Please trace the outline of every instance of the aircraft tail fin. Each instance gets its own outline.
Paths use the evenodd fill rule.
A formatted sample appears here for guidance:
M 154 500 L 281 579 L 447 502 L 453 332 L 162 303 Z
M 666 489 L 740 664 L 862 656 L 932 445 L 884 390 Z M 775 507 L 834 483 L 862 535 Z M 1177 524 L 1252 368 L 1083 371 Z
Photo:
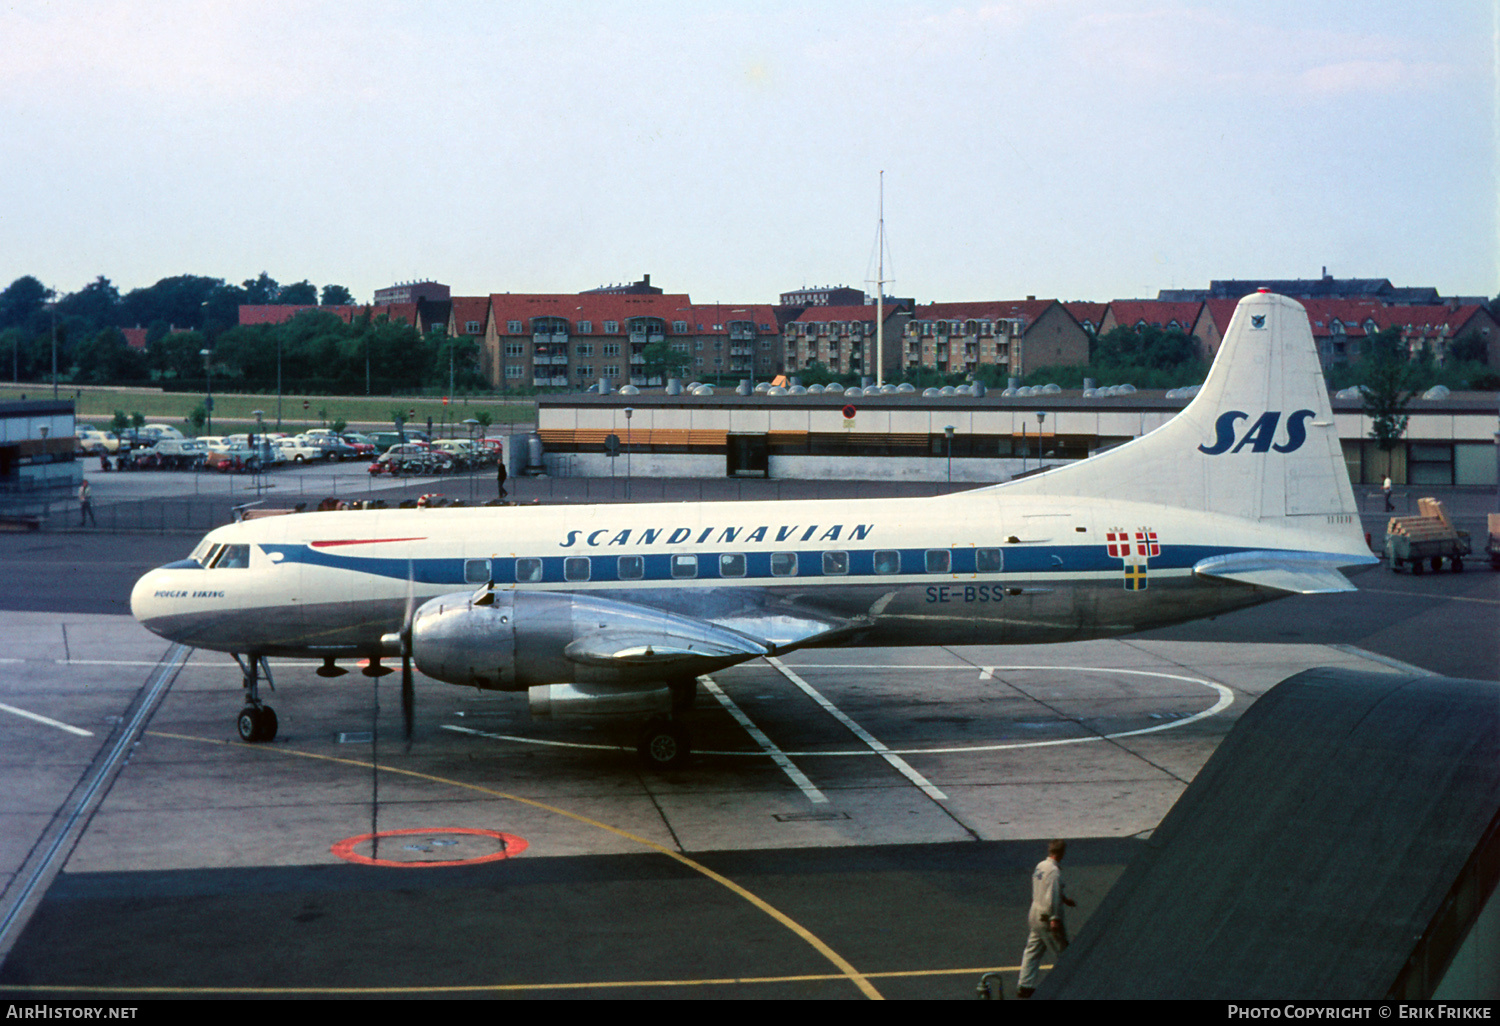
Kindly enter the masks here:
M 1238 305 L 1209 374 L 1198 394 L 1182 412 L 1149 434 L 1095 457 L 1001 487 L 1013 493 L 1089 497 L 1156 503 L 1261 521 L 1276 521 L 1361 542 L 1355 501 L 1306 311 L 1299 303 L 1283 296 L 1262 292 L 1245 297 Z

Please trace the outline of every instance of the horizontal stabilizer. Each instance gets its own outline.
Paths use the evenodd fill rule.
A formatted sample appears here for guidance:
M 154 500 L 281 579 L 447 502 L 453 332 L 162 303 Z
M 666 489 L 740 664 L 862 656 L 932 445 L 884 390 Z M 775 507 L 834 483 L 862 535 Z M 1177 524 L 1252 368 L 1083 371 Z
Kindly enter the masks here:
M 1212 557 L 1201 561 L 1193 567 L 1196 574 L 1297 594 L 1316 594 L 1348 592 L 1357 590 L 1338 568 L 1344 566 L 1373 564 L 1379 561 L 1373 556 L 1364 557 L 1310 552 L 1303 553 L 1280 551 L 1248 551 Z

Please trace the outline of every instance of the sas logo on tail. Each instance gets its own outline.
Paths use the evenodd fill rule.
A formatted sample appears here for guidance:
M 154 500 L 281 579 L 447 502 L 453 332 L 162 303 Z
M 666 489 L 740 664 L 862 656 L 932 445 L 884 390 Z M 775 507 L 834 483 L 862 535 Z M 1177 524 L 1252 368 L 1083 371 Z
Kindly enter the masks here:
M 1249 445 L 1253 453 L 1264 453 L 1273 450 L 1280 453 L 1290 453 L 1300 448 L 1306 440 L 1306 421 L 1314 416 L 1314 410 L 1297 410 L 1285 419 L 1285 442 L 1276 442 L 1276 432 L 1281 419 L 1280 411 L 1265 412 L 1245 431 L 1236 444 L 1238 422 L 1251 419 L 1247 413 L 1235 410 L 1228 411 L 1218 417 L 1215 424 L 1216 438 L 1212 446 L 1200 445 L 1197 450 L 1209 455 L 1218 455 L 1227 452 L 1237 453 Z

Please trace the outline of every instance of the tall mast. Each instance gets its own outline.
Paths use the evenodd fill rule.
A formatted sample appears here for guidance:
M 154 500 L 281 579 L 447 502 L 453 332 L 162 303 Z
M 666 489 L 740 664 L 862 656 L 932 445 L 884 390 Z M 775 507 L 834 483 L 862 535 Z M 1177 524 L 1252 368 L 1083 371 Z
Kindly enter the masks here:
M 883 386 L 883 293 L 885 284 L 883 259 L 885 247 L 883 209 L 883 169 L 879 174 L 879 215 L 877 237 L 877 278 L 875 282 L 877 291 L 876 352 L 876 388 Z

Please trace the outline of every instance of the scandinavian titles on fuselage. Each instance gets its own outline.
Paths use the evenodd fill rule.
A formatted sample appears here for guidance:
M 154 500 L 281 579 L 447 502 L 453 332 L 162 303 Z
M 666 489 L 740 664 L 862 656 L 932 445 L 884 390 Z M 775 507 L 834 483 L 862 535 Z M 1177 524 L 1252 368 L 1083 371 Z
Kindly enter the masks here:
M 818 534 L 821 524 L 804 527 L 800 525 L 783 525 L 773 528 L 767 525 L 753 528 L 712 526 L 701 528 L 681 526 L 674 528 L 602 528 L 591 531 L 573 530 L 567 532 L 565 541 L 558 543 L 563 549 L 575 546 L 600 547 L 642 545 L 674 545 L 687 543 L 700 544 L 708 542 L 748 544 L 767 541 L 784 542 L 791 541 L 806 542 L 815 538 L 819 541 L 863 540 L 873 532 L 874 524 L 857 524 L 849 526 L 847 536 L 843 524 L 831 525 Z

